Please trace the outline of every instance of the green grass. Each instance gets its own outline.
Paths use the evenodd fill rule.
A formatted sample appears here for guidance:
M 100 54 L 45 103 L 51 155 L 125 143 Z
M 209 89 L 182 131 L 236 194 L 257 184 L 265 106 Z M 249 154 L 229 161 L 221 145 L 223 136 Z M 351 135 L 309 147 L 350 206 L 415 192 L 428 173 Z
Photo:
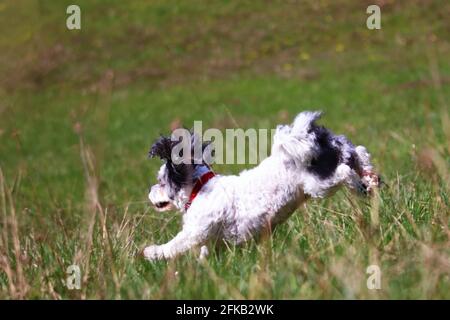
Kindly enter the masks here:
M 407 5 L 388 0 L 382 8 L 382 31 L 370 31 L 365 28 L 367 2 L 345 1 L 207 1 L 135 1 L 131 3 L 111 1 L 78 1 L 82 11 L 82 31 L 68 31 L 65 27 L 67 1 L 7 1 L 0 4 L 0 28 L 5 31 L 0 38 L 0 192 L 0 298 L 67 299 L 93 298 L 150 299 L 184 298 L 365 299 L 450 299 L 449 165 L 450 159 L 449 81 L 450 77 L 448 1 L 409 1 Z M 154 212 L 147 200 L 147 189 L 154 181 L 159 162 L 147 159 L 147 150 L 160 133 L 169 133 L 171 122 L 178 121 L 189 127 L 196 120 L 203 120 L 203 128 L 273 128 L 307 109 L 325 110 L 322 123 L 337 133 L 346 134 L 353 142 L 367 146 L 387 185 L 371 200 L 357 199 L 343 189 L 330 199 L 310 202 L 264 240 L 213 252 L 205 263 L 198 262 L 194 252 L 169 262 L 146 262 L 137 254 L 144 246 L 169 240 L 180 228 L 180 214 Z M 80 264 L 83 279 L 81 290 L 68 290 L 64 284 L 68 265 Z M 381 267 L 382 290 L 368 290 L 366 268 L 373 263 Z M 236 173 L 248 166 L 220 165 L 214 169 L 223 174 Z

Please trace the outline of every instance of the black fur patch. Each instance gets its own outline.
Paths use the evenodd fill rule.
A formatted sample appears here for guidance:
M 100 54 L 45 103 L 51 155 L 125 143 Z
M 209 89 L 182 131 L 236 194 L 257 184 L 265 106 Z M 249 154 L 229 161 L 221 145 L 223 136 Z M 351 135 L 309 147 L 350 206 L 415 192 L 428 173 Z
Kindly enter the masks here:
M 169 182 L 176 191 L 182 188 L 182 187 L 193 183 L 193 175 L 196 166 L 201 164 L 194 163 L 194 144 L 193 146 L 194 135 L 191 130 L 191 148 L 190 163 L 185 163 L 175 164 L 172 160 L 172 150 L 177 144 L 182 143 L 181 139 L 178 141 L 172 141 L 171 137 L 160 136 L 152 146 L 149 152 L 149 157 L 153 158 L 153 157 L 157 156 L 166 163 L 168 178 Z M 211 142 L 202 142 L 202 154 Z M 207 164 L 202 160 L 201 165 Z M 179 156 L 183 157 L 182 150 Z
M 316 142 L 319 146 L 319 150 L 317 156 L 312 160 L 308 170 L 323 179 L 330 177 L 335 171 L 341 160 L 341 153 L 339 148 L 333 145 L 331 141 L 332 135 L 326 128 L 319 126 L 314 126 L 310 129 L 316 136 Z

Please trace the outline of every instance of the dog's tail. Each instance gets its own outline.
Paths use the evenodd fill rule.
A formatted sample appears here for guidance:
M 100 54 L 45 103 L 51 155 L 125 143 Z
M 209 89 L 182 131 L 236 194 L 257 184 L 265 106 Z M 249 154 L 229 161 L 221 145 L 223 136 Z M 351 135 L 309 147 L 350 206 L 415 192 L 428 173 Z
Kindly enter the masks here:
M 297 138 L 304 138 L 308 136 L 312 128 L 315 124 L 315 121 L 319 119 L 321 117 L 322 113 L 323 112 L 317 111 L 304 111 L 297 115 L 295 119 L 292 127 L 291 134 Z
M 272 150 L 272 154 L 276 154 L 278 152 L 282 152 L 290 157 L 298 165 L 303 165 L 310 162 L 310 160 L 318 153 L 318 149 L 314 132 L 314 128 L 316 128 L 315 121 L 320 118 L 322 112 L 316 112 L 306 111 L 297 115 L 292 126 L 278 126 L 274 138 L 274 142 Z

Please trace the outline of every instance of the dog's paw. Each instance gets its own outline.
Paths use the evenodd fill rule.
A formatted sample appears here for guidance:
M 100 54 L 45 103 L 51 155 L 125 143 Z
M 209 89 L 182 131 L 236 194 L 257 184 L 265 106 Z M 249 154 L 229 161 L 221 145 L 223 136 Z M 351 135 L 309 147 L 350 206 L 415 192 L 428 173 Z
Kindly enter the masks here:
M 356 181 L 357 182 L 353 184 L 353 186 L 360 195 L 365 196 L 370 196 L 374 195 L 376 189 L 377 189 L 381 186 L 382 182 L 379 176 L 379 175 L 376 174 L 372 172 L 364 172 L 361 176 L 361 178 Z
M 162 249 L 161 246 L 156 245 L 152 245 L 147 247 L 143 250 L 143 255 L 147 260 L 151 261 L 164 259 L 164 254 Z
M 365 189 L 365 193 L 370 194 L 374 191 L 373 190 L 379 187 L 381 181 L 379 175 L 376 174 L 372 172 L 366 171 L 362 174 L 361 180 L 363 185 Z

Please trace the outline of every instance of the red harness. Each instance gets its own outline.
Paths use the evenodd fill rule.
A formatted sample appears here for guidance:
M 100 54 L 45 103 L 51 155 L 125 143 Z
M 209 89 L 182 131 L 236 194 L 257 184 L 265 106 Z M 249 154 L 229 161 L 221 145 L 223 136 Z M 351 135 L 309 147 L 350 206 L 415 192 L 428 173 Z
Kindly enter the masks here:
M 204 174 L 199 178 L 197 179 L 195 183 L 188 201 L 185 205 L 185 210 L 189 210 L 188 209 L 191 205 L 193 201 L 203 186 L 211 179 L 215 176 L 214 172 L 210 171 L 208 171 L 208 172 Z

